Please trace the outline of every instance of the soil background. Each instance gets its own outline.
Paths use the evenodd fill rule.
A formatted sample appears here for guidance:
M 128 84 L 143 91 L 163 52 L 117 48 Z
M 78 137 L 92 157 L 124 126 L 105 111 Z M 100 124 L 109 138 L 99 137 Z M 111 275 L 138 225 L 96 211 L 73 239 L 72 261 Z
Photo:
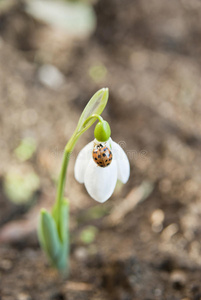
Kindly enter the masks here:
M 23 11 L 23 2 L 18 1 L 0 14 L 0 289 L 0 300 L 107 300 L 197 300 L 201 299 L 201 196 L 200 192 L 201 178 L 201 80 L 201 2 L 197 0 L 177 0 L 173 1 L 157 0 L 100 0 L 93 4 L 98 19 L 96 30 L 90 37 L 74 38 L 37 21 Z M 59 173 L 63 148 L 73 132 L 80 114 L 93 93 L 101 87 L 109 87 L 110 98 L 103 115 L 112 127 L 112 138 L 122 146 L 127 153 L 131 164 L 131 177 L 126 185 L 118 185 L 111 199 L 104 204 L 99 204 L 90 198 L 84 187 L 76 182 L 73 175 L 73 166 L 79 150 L 94 137 L 92 128 L 81 139 L 74 152 L 69 166 L 66 193 L 70 199 L 71 269 L 69 279 L 61 278 L 49 265 L 38 244 L 36 233 L 38 214 L 41 207 L 51 208 L 55 195 L 55 180 Z M 6 174 L 14 167 L 24 172 L 33 169 L 40 179 L 40 186 L 28 204 L 14 204 L 6 194 L 4 189 Z M 37 148 L 30 160 L 21 163 L 15 154 L 15 149 L 26 136 L 36 140 Z M 41 81 L 41 68 L 45 65 L 54 65 L 62 76 L 61 84 L 50 86 Z M 88 243 L 81 238 L 84 231 L 92 229 L 95 235 Z M 98 71 L 93 75 L 94 65 Z

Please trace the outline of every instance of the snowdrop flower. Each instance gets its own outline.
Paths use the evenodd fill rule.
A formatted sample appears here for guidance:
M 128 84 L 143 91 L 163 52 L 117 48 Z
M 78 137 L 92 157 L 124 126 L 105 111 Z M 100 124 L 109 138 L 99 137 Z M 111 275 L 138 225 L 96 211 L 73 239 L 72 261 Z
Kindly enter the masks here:
M 108 88 L 102 88 L 94 94 L 85 107 L 80 117 L 74 132 L 65 146 L 60 174 L 58 181 L 56 197 L 54 205 L 50 213 L 45 209 L 41 209 L 38 230 L 38 235 L 40 244 L 51 264 L 64 274 L 67 274 L 69 270 L 69 227 L 68 223 L 69 217 L 69 202 L 64 196 L 66 178 L 66 174 L 72 152 L 79 138 L 99 119 L 94 132 L 95 140 L 90 143 L 83 148 L 78 156 L 75 166 L 75 177 L 80 183 L 84 183 L 91 197 L 100 202 L 104 202 L 112 195 L 118 178 L 124 183 L 129 179 L 130 168 L 127 156 L 118 144 L 112 141 L 110 137 L 111 133 L 110 127 L 108 123 L 104 121 L 101 115 L 107 103 L 109 95 Z
M 76 180 L 80 183 L 84 183 L 85 186 L 90 196 L 98 202 L 102 203 L 110 198 L 116 186 L 117 180 L 119 180 L 123 183 L 126 183 L 128 181 L 130 173 L 130 165 L 127 157 L 124 151 L 120 146 L 120 145 L 113 141 L 110 136 L 111 133 L 110 128 L 108 123 L 101 118 L 100 122 L 96 125 L 94 133 L 95 139 L 84 147 L 79 153 L 75 163 L 74 172 Z

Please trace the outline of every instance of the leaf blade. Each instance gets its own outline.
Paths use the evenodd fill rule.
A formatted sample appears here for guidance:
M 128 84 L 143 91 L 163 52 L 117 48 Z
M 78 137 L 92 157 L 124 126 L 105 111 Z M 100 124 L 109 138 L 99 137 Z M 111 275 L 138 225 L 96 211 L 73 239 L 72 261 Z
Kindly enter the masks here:
M 42 209 L 40 214 L 40 218 L 38 232 L 39 240 L 42 247 L 45 252 L 48 256 L 52 263 L 54 263 L 54 262 L 58 256 L 61 250 L 61 245 L 57 231 L 55 222 L 52 216 L 44 209 Z

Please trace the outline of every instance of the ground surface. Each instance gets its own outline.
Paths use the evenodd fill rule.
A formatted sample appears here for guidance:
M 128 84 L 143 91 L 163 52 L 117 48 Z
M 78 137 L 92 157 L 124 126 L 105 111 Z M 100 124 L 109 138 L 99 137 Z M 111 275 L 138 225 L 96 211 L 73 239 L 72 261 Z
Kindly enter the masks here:
M 0 300 L 62 300 L 66 299 L 117 300 L 180 300 L 201 300 L 201 201 L 200 190 L 201 146 L 200 123 L 201 105 L 200 67 L 201 47 L 201 3 L 197 1 L 168 1 L 152 0 L 148 6 L 147 1 L 117 0 L 102 0 L 95 5 L 98 21 L 96 32 L 88 39 L 76 40 L 57 34 L 24 14 L 18 6 L 0 16 L 0 176 L 0 242 Z M 110 200 L 102 205 L 95 203 L 87 194 L 83 186 L 79 185 L 73 178 L 73 166 L 78 150 L 92 138 L 92 130 L 85 134 L 76 148 L 70 164 L 66 191 L 71 201 L 71 271 L 69 280 L 61 278 L 48 265 L 38 245 L 36 234 L 36 227 L 39 207 L 51 207 L 55 194 L 54 178 L 58 175 L 64 145 L 72 133 L 83 107 L 94 92 L 105 85 L 110 88 L 110 100 L 104 114 L 112 128 L 112 138 L 123 146 L 129 157 L 131 165 L 131 176 L 127 185 L 118 187 Z M 22 170 L 34 170 L 40 178 L 40 188 L 30 205 L 15 205 L 7 198 L 3 189 L 5 174 L 14 166 Z M 58 89 L 51 89 L 41 83 L 38 75 L 40 65 L 53 64 L 63 73 L 65 80 Z M 31 159 L 22 163 L 14 156 L 14 150 L 25 136 L 32 136 L 37 141 L 37 151 Z M 96 227 L 97 233 L 94 240 L 88 245 L 80 239 L 80 233 L 91 225 Z M 104 78 L 94 81 L 89 71 L 92 66 L 102 64 L 108 69 Z

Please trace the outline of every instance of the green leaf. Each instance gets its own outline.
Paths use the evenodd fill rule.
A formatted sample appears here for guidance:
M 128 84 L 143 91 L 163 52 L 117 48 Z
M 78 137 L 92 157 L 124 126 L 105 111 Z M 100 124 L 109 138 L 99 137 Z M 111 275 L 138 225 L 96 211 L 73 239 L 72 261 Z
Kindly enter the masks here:
M 69 258 L 67 261 L 67 257 L 69 257 L 69 247 L 70 249 L 69 240 L 69 204 L 67 200 L 65 199 L 64 198 L 62 205 L 61 213 L 60 218 L 60 234 L 62 242 L 62 251 L 60 254 L 59 260 L 57 261 L 57 265 L 60 270 L 62 270 L 66 269 L 66 273 L 70 272 L 69 271 Z
M 40 243 L 43 249 L 48 256 L 52 263 L 54 264 L 58 257 L 61 251 L 61 245 L 57 231 L 55 222 L 52 216 L 44 209 L 41 210 L 40 219 L 38 233 Z
M 91 115 L 96 114 L 101 115 L 106 105 L 108 100 L 109 94 L 108 88 L 103 88 L 101 89 L 95 93 L 88 103 L 83 111 L 78 123 L 76 130 L 77 135 L 79 136 L 85 132 L 96 120 L 96 118 L 90 118 Z

